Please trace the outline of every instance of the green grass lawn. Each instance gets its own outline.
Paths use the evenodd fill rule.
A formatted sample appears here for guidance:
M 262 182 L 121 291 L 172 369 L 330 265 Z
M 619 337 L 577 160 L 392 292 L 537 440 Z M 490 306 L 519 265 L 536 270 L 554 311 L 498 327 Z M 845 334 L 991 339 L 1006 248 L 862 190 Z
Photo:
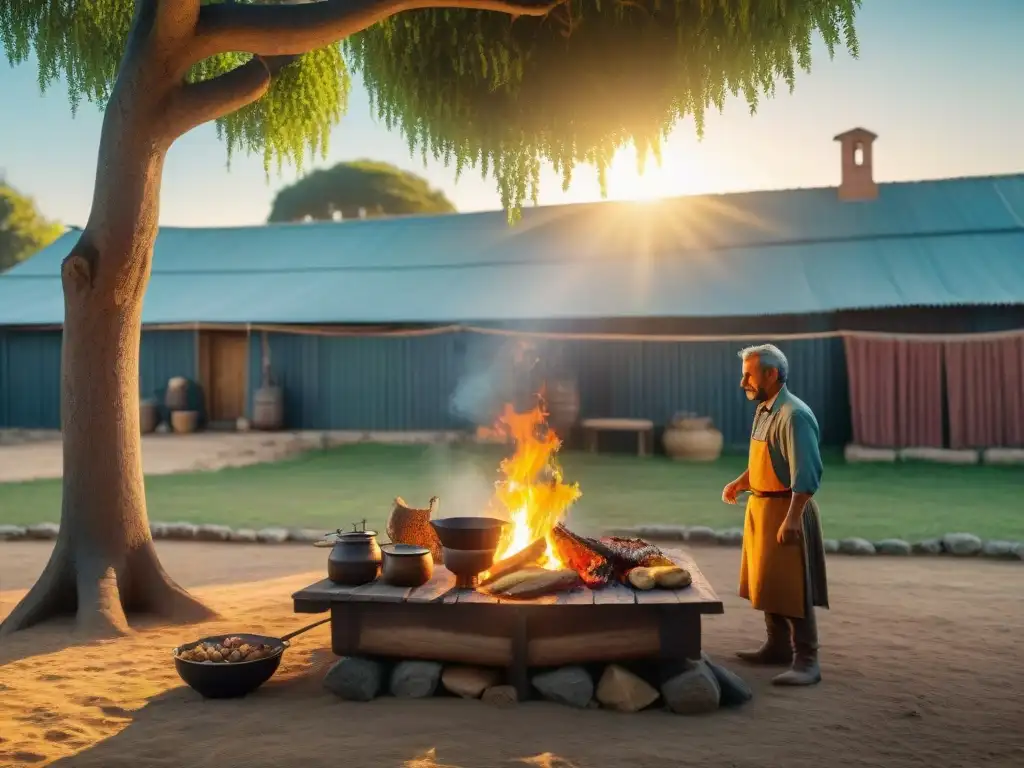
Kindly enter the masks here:
M 379 530 L 396 494 L 415 506 L 424 506 L 433 493 L 441 495 L 441 511 L 448 516 L 476 512 L 487 498 L 502 451 L 497 448 L 359 445 L 308 454 L 282 463 L 211 472 L 152 477 L 146 481 L 151 520 L 206 522 L 255 527 L 280 524 L 330 530 L 364 518 Z M 914 539 L 955 531 L 969 531 L 986 538 L 1024 539 L 1024 469 L 1003 467 L 961 467 L 920 464 L 879 465 L 845 464 L 840 457 L 828 456 L 823 488 L 819 495 L 827 538 L 860 535 L 874 540 L 890 536 Z M 721 487 L 743 470 L 744 458 L 727 456 L 710 465 L 675 463 L 661 457 L 648 459 L 568 453 L 563 458 L 566 479 L 580 482 L 583 493 L 572 514 L 573 523 L 584 530 L 652 523 L 729 527 L 741 525 L 743 507 L 729 507 L 720 502 Z M 0 523 L 26 524 L 59 519 L 60 485 L 58 481 L 0 484 Z

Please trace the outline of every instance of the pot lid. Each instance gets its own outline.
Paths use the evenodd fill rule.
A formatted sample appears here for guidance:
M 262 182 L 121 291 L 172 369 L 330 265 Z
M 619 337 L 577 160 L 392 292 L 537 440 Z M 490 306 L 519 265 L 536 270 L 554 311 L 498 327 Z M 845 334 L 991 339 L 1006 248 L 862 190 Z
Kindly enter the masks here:
M 366 541 L 374 538 L 377 536 L 377 532 L 372 530 L 362 530 L 360 531 L 338 532 L 335 535 L 339 541 L 347 542 L 358 541 Z
M 391 543 L 381 546 L 382 551 L 388 554 L 399 556 L 422 556 L 430 553 L 429 549 L 422 546 L 407 544 L 400 544 Z

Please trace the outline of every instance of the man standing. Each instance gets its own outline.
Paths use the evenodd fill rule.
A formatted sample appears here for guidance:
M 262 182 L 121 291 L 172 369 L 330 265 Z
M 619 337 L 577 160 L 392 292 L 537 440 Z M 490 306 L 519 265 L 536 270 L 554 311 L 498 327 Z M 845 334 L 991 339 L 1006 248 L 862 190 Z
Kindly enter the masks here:
M 738 354 L 743 361 L 741 385 L 749 400 L 759 402 L 753 421 L 747 471 L 723 489 L 722 500 L 736 505 L 739 492 L 750 491 L 745 517 L 739 593 L 766 616 L 767 639 L 759 650 L 737 652 L 737 656 L 747 662 L 762 665 L 790 665 L 790 669 L 772 679 L 776 685 L 804 686 L 817 684 L 822 679 L 818 662 L 818 637 L 814 607 L 828 608 L 827 583 L 821 526 L 817 505 L 812 498 L 819 488 L 823 469 L 819 448 L 819 427 L 810 407 L 787 390 L 788 361 L 779 348 L 769 344 L 744 349 Z

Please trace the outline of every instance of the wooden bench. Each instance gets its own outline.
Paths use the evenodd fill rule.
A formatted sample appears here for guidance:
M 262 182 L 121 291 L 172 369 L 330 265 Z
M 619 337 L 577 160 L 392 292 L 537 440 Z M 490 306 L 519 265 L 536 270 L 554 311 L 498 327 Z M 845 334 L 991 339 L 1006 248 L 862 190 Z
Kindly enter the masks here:
M 635 432 L 637 436 L 637 450 L 639 456 L 648 456 L 653 453 L 654 445 L 654 425 L 652 421 L 645 419 L 602 418 L 584 419 L 580 425 L 583 431 L 586 447 L 592 453 L 598 453 L 598 432 L 605 431 Z

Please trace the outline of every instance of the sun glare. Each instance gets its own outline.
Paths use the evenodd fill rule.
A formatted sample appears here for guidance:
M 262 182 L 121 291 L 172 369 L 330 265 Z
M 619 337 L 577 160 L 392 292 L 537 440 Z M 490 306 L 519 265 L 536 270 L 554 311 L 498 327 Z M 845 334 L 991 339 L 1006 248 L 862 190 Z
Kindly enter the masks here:
M 642 174 L 638 172 L 636 151 L 632 145 L 621 148 L 615 155 L 607 173 L 608 194 L 610 199 L 631 200 L 639 202 L 652 202 L 665 198 L 699 193 L 706 187 L 706 179 L 694 157 L 686 157 L 681 148 L 669 146 L 664 148 L 660 165 L 653 155 L 649 155 Z

